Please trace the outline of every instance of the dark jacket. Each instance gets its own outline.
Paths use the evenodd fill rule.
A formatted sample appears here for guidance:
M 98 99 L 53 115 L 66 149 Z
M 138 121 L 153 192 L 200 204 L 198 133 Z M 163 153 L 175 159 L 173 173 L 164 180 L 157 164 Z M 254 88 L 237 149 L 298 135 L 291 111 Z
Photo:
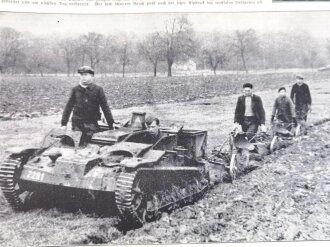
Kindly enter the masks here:
M 312 100 L 311 98 L 310 91 L 308 85 L 304 83 L 300 86 L 297 83 L 293 85 L 291 92 L 291 98 L 293 102 L 294 102 L 296 106 L 299 105 L 311 105 Z
M 107 122 L 110 127 L 114 122 L 113 117 L 104 93 L 103 88 L 92 83 L 85 88 L 79 85 L 75 86 L 72 90 L 68 101 L 63 112 L 61 124 L 66 126 L 71 113 L 73 110 L 72 121 L 75 121 L 85 123 L 96 123 L 101 118 L 100 107 L 101 107 Z
M 258 125 L 265 124 L 265 112 L 263 106 L 262 101 L 260 97 L 256 95 L 252 95 L 251 102 L 252 106 L 252 110 L 256 118 Z M 236 105 L 234 121 L 242 125 L 244 121 L 245 107 L 245 97 L 244 95 L 239 97 Z
M 274 104 L 272 114 L 272 116 L 276 116 L 279 119 L 285 122 L 289 122 L 288 123 L 292 122 L 293 118 L 295 118 L 296 117 L 294 104 L 288 96 L 278 96 L 275 101 Z

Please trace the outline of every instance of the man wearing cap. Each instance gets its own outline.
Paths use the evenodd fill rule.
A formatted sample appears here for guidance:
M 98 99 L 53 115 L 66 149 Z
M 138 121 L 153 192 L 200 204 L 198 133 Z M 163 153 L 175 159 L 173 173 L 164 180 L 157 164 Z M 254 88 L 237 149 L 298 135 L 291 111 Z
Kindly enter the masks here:
M 235 129 L 242 129 L 246 134 L 249 140 L 252 139 L 255 134 L 258 130 L 258 127 L 261 126 L 261 131 L 266 131 L 265 122 L 265 113 L 262 102 L 261 98 L 253 93 L 253 85 L 249 83 L 245 83 L 243 86 L 243 95 L 239 97 L 236 106 L 234 119 Z
M 72 111 L 72 130 L 79 130 L 83 132 L 88 140 L 93 134 L 99 130 L 99 127 L 97 122 L 101 117 L 100 108 L 101 106 L 105 118 L 108 124 L 110 129 L 113 129 L 114 120 L 105 95 L 103 88 L 93 83 L 94 71 L 90 66 L 84 66 L 78 69 L 78 73 L 80 74 L 80 80 L 79 85 L 75 86 L 72 90 L 68 101 L 63 112 L 61 123 L 64 128 L 67 124 Z
M 304 78 L 302 76 L 298 75 L 296 77 L 296 82 L 293 86 L 291 92 L 291 98 L 295 105 L 295 109 L 297 117 L 297 119 L 303 120 L 307 121 L 307 115 L 308 111 L 311 111 L 311 98 L 310 91 L 308 85 L 303 82 Z
M 279 95 L 275 100 L 273 107 L 273 109 L 271 119 L 271 123 L 273 123 L 275 118 L 284 123 L 288 123 L 289 124 L 293 123 L 294 125 L 298 124 L 296 122 L 296 116 L 295 109 L 294 105 L 292 101 L 286 94 L 286 88 L 281 86 L 278 90 Z

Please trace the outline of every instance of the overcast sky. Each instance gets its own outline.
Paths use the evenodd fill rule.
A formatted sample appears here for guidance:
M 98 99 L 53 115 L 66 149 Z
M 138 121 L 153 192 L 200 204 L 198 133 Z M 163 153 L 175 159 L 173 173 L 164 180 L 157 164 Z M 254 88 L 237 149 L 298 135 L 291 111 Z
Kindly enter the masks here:
M 142 35 L 157 30 L 163 30 L 165 20 L 175 16 L 180 16 L 180 14 L 167 14 L 163 13 L 153 14 L 123 14 L 101 15 L 79 15 L 39 14 L 11 13 L 0 13 L 0 27 L 11 27 L 22 32 L 27 32 L 38 35 L 43 35 L 54 34 L 66 36 L 72 34 L 78 34 L 90 32 L 95 32 L 107 34 L 120 31 L 125 32 L 132 32 Z M 276 31 L 297 30 L 306 30 L 314 36 L 322 38 L 326 37 L 330 37 L 330 30 L 329 26 L 330 20 L 330 11 L 323 11 L 321 12 L 292 12 L 236 13 L 195 13 L 185 14 L 192 23 L 195 31 L 229 30 L 253 28 L 260 32 Z

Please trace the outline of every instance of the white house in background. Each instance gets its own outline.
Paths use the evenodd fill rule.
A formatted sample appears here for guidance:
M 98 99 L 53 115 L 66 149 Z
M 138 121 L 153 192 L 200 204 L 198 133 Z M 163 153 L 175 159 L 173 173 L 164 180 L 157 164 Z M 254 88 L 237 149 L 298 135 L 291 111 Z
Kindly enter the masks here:
M 172 65 L 172 69 L 175 71 L 179 72 L 180 71 L 196 71 L 197 67 L 197 65 L 194 61 L 190 59 L 191 60 L 180 62 L 182 61 L 178 62 L 177 62 Z

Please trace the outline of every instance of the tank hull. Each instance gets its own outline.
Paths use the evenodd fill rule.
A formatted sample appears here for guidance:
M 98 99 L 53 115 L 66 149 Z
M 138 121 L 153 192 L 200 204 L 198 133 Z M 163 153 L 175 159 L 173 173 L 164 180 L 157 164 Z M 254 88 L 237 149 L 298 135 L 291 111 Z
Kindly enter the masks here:
M 208 163 L 204 160 L 206 151 L 207 131 L 163 128 L 156 139 L 144 126 L 144 114 L 137 114 L 137 117 L 131 119 L 139 119 L 139 125 L 132 123 L 118 130 L 106 130 L 93 136 L 90 143 L 82 145 L 81 133 L 72 132 L 63 134 L 60 130 L 51 131 L 45 138 L 40 148 L 21 152 L 10 155 L 8 159 L 0 165 L 0 187 L 11 207 L 17 211 L 27 209 L 26 201 L 33 202 L 35 198 L 39 198 L 41 202 L 57 201 L 62 202 L 73 199 L 76 203 L 77 208 L 84 207 L 88 204 L 93 208 L 102 208 L 109 212 L 118 212 L 123 221 L 133 226 L 158 218 L 161 211 L 170 210 L 186 203 L 190 203 L 202 196 L 208 188 L 209 184 Z

